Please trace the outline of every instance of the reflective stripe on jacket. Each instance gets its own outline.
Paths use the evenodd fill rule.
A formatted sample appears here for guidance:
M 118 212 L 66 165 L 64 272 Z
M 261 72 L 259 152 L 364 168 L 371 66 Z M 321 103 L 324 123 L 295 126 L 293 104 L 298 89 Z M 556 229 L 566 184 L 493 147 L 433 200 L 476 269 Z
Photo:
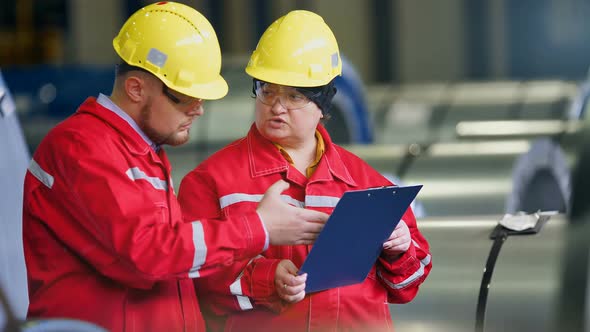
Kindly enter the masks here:
M 431 262 L 428 244 L 417 228 L 413 212 L 409 209 L 403 217 L 410 230 L 413 241 L 408 251 L 392 263 L 381 256 L 363 283 L 329 290 L 307 295 L 304 300 L 293 305 L 286 305 L 280 301 L 275 289 L 274 278 L 277 265 L 281 259 L 290 259 L 297 267 L 301 266 L 311 246 L 272 246 L 259 257 L 239 262 L 231 266 L 222 274 L 195 280 L 208 325 L 219 330 L 225 319 L 225 330 L 258 331 L 339 331 L 352 330 L 361 331 L 392 330 L 392 325 L 388 303 L 404 303 L 412 300 L 431 269 Z M 182 181 L 179 192 L 179 201 L 186 215 L 195 218 L 239 215 L 253 210 L 267 188 L 281 178 L 289 182 L 290 186 L 282 195 L 283 199 L 291 204 L 330 213 L 345 191 L 392 184 L 365 162 L 332 142 L 326 130 L 320 125 L 318 129 L 326 144 L 325 153 L 313 175 L 308 179 L 288 163 L 273 144 L 261 136 L 254 124 L 245 138 L 238 140 L 216 153 L 187 175 Z M 363 230 L 363 220 L 358 220 L 359 232 Z M 191 208 L 199 203 L 199 209 Z
M 202 331 L 204 326 L 191 278 L 206 276 L 225 266 L 253 257 L 263 251 L 266 235 L 257 213 L 242 214 L 229 223 L 198 219 L 183 219 L 172 185 L 169 162 L 163 148 L 157 154 L 124 119 L 89 98 L 81 106 L 76 113 L 54 128 L 41 143 L 35 152 L 25 179 L 23 215 L 23 236 L 29 288 L 29 317 L 68 317 L 92 322 L 113 331 Z

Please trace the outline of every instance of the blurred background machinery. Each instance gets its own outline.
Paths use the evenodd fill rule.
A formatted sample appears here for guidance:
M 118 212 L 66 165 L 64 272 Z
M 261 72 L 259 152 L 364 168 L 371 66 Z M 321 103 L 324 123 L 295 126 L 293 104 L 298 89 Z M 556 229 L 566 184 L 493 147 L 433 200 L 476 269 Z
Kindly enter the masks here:
M 7 310 L 0 310 L 0 328 L 18 312 L 18 317 L 23 318 L 28 304 L 26 276 L 21 233 L 22 233 L 22 212 L 23 182 L 29 159 L 29 154 L 20 126 L 12 96 L 2 77 L 2 73 L 0 70 L 0 156 L 0 170 L 2 174 L 0 178 L 0 272 L 0 293 L 3 289 L 7 290 L 5 295 L 0 296 L 0 305 Z
M 251 97 L 251 82 L 243 70 L 259 36 L 273 19 L 292 9 L 308 9 L 321 14 L 334 31 L 344 57 L 343 76 L 335 82 L 339 91 L 333 103 L 333 119 L 326 125 L 335 141 L 363 158 L 383 174 L 402 184 L 425 184 L 415 206 L 421 229 L 431 245 L 434 268 L 415 300 L 406 305 L 391 305 L 396 331 L 590 331 L 588 213 L 588 135 L 581 134 L 589 122 L 590 81 L 587 77 L 590 55 L 590 2 L 583 0 L 451 0 L 447 1 L 355 0 L 246 0 L 183 1 L 204 13 L 216 28 L 224 56 L 222 73 L 231 87 L 226 99 L 206 103 L 204 115 L 193 125 L 188 145 L 167 149 L 173 168 L 174 183 L 179 184 L 184 175 L 215 150 L 246 133 L 253 120 L 254 101 Z M 22 180 L 30 155 L 49 129 L 72 113 L 86 97 L 110 93 L 116 60 L 110 42 L 126 16 L 150 1 L 8 0 L 0 3 L 0 66 L 8 88 L 0 89 L 0 143 L 2 179 L 0 209 L 0 283 L 13 307 L 13 321 L 23 322 L 27 304 L 26 285 L 20 231 Z M 539 218 L 535 228 L 512 232 L 497 223 L 514 215 L 517 221 Z M 0 312 L 0 328 L 8 317 Z

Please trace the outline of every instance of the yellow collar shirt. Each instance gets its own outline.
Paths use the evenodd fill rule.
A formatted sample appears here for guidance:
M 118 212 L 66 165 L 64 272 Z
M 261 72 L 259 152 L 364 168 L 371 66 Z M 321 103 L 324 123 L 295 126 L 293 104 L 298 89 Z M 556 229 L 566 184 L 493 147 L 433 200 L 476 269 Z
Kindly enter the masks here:
M 307 167 L 305 176 L 309 179 L 315 171 L 324 153 L 325 149 L 325 144 L 323 139 L 320 133 L 316 129 L 315 136 L 317 140 L 316 153 L 315 158 L 311 165 Z M 288 153 L 283 147 L 276 143 L 273 144 L 278 148 L 280 152 L 287 161 L 292 165 L 295 165 L 291 157 Z

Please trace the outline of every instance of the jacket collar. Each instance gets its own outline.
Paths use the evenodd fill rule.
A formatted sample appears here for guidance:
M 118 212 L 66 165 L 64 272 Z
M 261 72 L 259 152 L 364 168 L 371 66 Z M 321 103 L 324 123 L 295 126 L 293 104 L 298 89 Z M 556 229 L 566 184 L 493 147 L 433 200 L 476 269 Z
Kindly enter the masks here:
M 249 164 L 252 177 L 260 177 L 275 173 L 287 172 L 287 178 L 289 178 L 289 163 L 282 155 L 277 147 L 270 141 L 262 136 L 254 123 L 250 129 L 246 138 L 248 149 Z M 328 133 L 324 127 L 320 124 L 317 128 L 323 139 L 325 144 L 325 151 L 323 157 L 314 173 L 310 179 L 312 182 L 327 180 L 331 180 L 335 177 L 352 186 L 356 186 L 356 183 L 351 176 L 346 166 L 334 146 Z
M 154 151 L 158 151 L 159 147 L 146 135 L 136 122 L 132 119 L 130 115 L 128 114 L 117 105 L 107 96 L 101 93 L 97 99 L 97 103 L 113 112 L 126 121 L 143 139 Z
M 124 119 L 119 115 L 98 103 L 96 97 L 88 97 L 78 109 L 76 113 L 79 114 L 89 114 L 94 116 L 105 122 L 119 133 L 123 142 L 127 147 L 131 153 L 138 155 L 145 155 L 151 152 L 156 154 L 150 146 L 134 128 Z

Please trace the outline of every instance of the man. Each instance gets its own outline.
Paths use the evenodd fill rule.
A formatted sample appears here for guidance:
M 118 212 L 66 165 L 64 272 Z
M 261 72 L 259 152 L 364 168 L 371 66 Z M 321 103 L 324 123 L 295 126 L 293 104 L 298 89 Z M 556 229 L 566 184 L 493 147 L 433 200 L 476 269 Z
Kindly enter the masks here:
M 336 39 L 321 17 L 308 11 L 292 11 L 276 21 L 264 32 L 245 70 L 253 79 L 253 92 L 256 98 L 255 122 L 246 137 L 235 141 L 206 160 L 182 180 L 179 193 L 179 201 L 186 215 L 193 218 L 241 215 L 252 209 L 265 189 L 279 179 L 289 182 L 290 186 L 282 198 L 296 206 L 304 206 L 330 213 L 343 193 L 349 190 L 391 185 L 389 181 L 357 156 L 334 144 L 321 122 L 329 118 L 329 110 L 335 91 L 333 79 L 341 73 L 341 62 Z M 392 331 L 392 322 L 387 303 L 403 303 L 412 300 L 432 267 L 428 244 L 419 231 L 412 210 L 408 210 L 383 247 L 381 254 L 365 281 L 359 284 L 309 294 L 305 293 L 306 275 L 296 275 L 311 248 L 305 245 L 287 246 L 272 246 L 260 256 L 254 259 L 237 261 L 218 276 L 195 279 L 209 328 L 230 331 Z M 358 220 L 358 231 L 363 232 L 363 220 Z
M 271 187 L 257 207 L 230 220 L 183 219 L 171 182 L 171 168 L 162 144 L 177 145 L 187 142 L 192 121 L 203 113 L 203 100 L 222 98 L 227 92 L 227 84 L 220 75 L 221 57 L 216 35 L 207 19 L 190 7 L 172 2 L 161 2 L 143 7 L 128 19 L 112 43 L 121 60 L 110 97 L 100 94 L 98 98 L 88 98 L 72 116 L 54 128 L 40 144 L 29 166 L 24 185 L 23 237 L 29 288 L 29 317 L 68 317 L 92 322 L 113 331 L 203 331 L 204 326 L 191 278 L 206 276 L 236 261 L 253 258 L 272 244 L 312 243 L 327 218 L 325 214 L 293 207 L 280 201 L 279 194 L 289 186 L 281 181 Z

